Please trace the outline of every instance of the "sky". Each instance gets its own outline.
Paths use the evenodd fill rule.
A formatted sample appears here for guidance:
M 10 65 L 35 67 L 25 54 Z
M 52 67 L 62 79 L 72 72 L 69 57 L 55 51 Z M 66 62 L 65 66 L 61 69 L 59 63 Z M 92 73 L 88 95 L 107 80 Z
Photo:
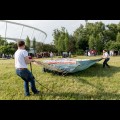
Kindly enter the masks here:
M 81 24 L 85 25 L 85 20 L 7 20 L 10 21 L 20 23 L 35 27 L 45 32 L 46 34 L 47 32 L 47 37 L 44 42 L 43 40 L 42 42 L 47 43 L 51 43 L 53 40 L 52 33 L 53 35 L 53 30 L 58 29 L 56 28 L 61 29 L 61 27 L 65 27 L 67 30 L 69 34 L 73 34 L 73 33 L 80 25 Z M 20 32 L 21 34 L 22 27 L 13 25 L 8 25 L 7 37 L 8 36 L 13 38 L 16 37 L 14 38 L 19 37 L 20 37 Z M 102 21 L 103 23 L 108 24 L 114 23 L 117 24 L 120 22 L 120 20 L 89 20 L 87 21 L 93 23 Z M 0 35 L 5 35 L 5 22 L 4 24 L 0 22 Z M 23 33 L 26 35 L 28 34 L 28 35 L 32 36 L 33 32 L 32 30 L 26 28 Z M 35 36 L 39 36 L 40 38 L 39 33 L 36 32 L 35 34 L 34 32 Z

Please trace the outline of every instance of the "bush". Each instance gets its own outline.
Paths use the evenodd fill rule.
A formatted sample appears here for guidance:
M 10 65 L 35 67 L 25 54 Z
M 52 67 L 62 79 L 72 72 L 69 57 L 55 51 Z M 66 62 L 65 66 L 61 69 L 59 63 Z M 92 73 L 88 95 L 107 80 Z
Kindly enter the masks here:
M 58 56 L 58 58 L 62 58 L 62 56 Z
M 84 50 L 81 49 L 77 51 L 76 54 L 79 55 L 84 55 Z
M 72 55 L 71 58 L 77 57 L 77 55 Z

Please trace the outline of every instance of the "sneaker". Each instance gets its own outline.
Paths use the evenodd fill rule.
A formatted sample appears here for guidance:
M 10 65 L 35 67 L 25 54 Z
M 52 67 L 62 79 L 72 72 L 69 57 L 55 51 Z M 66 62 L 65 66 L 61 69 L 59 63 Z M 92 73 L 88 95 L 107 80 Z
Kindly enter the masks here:
M 26 97 L 31 95 L 29 94 L 25 94 Z
M 33 94 L 39 94 L 41 92 L 39 91 L 38 91 Z

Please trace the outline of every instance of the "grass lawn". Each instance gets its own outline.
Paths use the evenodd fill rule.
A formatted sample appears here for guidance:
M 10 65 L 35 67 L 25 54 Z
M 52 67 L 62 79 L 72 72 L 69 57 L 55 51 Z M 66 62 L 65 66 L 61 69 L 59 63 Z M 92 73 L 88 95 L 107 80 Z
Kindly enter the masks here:
M 0 60 L 0 100 L 120 100 L 120 57 L 111 57 L 110 61 L 108 62 L 111 67 L 112 68 L 108 68 L 102 69 L 102 64 L 103 60 L 89 68 L 83 71 L 65 76 L 61 76 L 50 73 L 43 73 L 42 70 L 42 66 L 33 65 L 33 73 L 35 77 L 40 83 L 53 91 L 53 93 L 49 91 L 48 91 L 37 83 L 36 84 L 37 88 L 43 93 L 39 95 L 33 95 L 32 91 L 30 97 L 25 97 L 24 94 L 23 82 L 15 73 L 14 64 L 14 60 Z M 75 58 L 84 59 L 93 59 L 100 58 L 100 56 L 95 57 L 91 57 L 79 56 Z M 43 59 L 38 59 L 41 60 L 45 60 Z

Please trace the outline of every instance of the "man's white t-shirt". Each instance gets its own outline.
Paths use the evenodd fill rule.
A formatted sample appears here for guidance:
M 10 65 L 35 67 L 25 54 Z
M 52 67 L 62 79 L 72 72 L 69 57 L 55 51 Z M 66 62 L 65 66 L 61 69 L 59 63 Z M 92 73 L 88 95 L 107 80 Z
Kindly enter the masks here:
M 109 54 L 106 52 L 105 51 L 104 56 L 107 58 L 109 58 Z
M 18 68 L 27 68 L 27 64 L 25 63 L 25 59 L 24 58 L 28 56 L 28 52 L 26 50 L 18 49 L 15 53 L 15 66 L 16 70 Z

